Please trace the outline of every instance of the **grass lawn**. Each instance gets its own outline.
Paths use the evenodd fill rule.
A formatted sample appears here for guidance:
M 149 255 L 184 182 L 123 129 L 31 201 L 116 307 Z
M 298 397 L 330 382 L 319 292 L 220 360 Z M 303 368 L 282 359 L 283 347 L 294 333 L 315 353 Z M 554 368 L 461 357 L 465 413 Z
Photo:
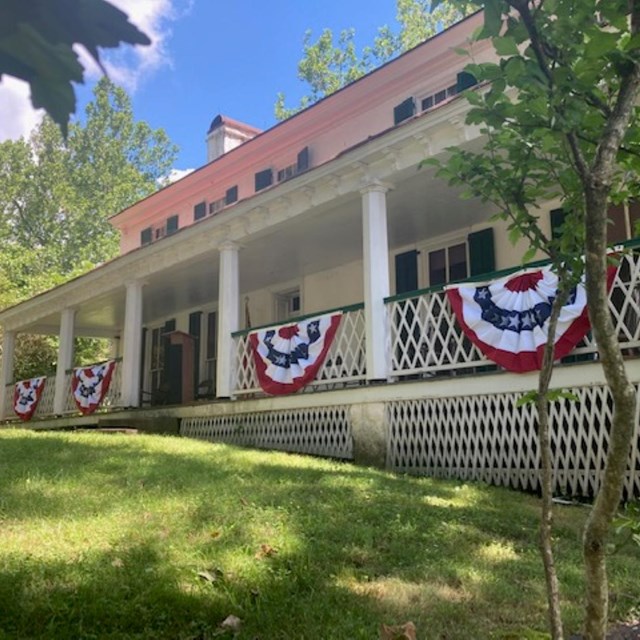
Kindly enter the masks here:
M 538 499 L 515 492 L 481 485 L 410 478 L 344 464 L 285 454 L 260 452 L 167 437 L 74 433 L 46 434 L 6 429 L 0 433 L 0 638 L 199 639 L 215 638 L 340 640 L 377 639 L 380 622 L 394 625 L 414 621 L 420 639 L 532 639 L 545 629 L 545 600 L 541 564 L 536 546 Z M 582 582 L 580 536 L 587 508 L 565 506 L 557 510 L 557 555 L 568 631 L 580 629 Z M 640 606 L 640 559 L 636 548 L 628 548 L 610 558 L 613 619 L 624 619 Z M 232 613 L 243 621 L 238 633 L 218 627 Z

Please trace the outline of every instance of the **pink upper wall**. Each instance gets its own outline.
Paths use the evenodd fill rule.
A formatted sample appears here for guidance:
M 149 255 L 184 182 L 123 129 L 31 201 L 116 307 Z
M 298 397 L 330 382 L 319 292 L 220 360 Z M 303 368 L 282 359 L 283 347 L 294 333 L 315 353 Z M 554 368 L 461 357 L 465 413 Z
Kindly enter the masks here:
M 475 14 L 357 81 L 259 135 L 189 175 L 142 200 L 111 218 L 112 224 L 121 231 L 121 253 L 126 253 L 140 246 L 140 232 L 150 226 L 162 226 L 169 216 L 179 215 L 179 229 L 194 223 L 194 206 L 203 201 L 209 203 L 223 198 L 227 189 L 237 184 L 239 201 L 255 195 L 255 173 L 273 167 L 275 185 L 277 170 L 295 163 L 299 152 L 305 147 L 309 148 L 311 168 L 321 165 L 361 142 L 394 126 L 394 107 L 410 96 L 417 98 L 417 113 L 420 113 L 420 99 L 455 84 L 457 73 L 463 69 L 468 60 L 453 50 L 465 46 L 471 34 L 482 22 L 482 14 Z M 487 59 L 488 46 L 475 43 L 473 51 L 475 59 Z

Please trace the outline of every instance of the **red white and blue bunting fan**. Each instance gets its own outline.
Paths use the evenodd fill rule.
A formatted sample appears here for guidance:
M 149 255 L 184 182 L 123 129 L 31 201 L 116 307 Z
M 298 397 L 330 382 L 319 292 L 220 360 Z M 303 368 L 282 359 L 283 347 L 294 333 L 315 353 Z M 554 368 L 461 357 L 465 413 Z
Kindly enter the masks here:
M 558 279 L 549 266 L 541 269 L 522 271 L 503 278 L 486 283 L 465 283 L 447 288 L 447 295 L 457 320 L 467 337 L 490 359 L 511 372 L 526 372 L 541 369 L 543 353 L 548 333 L 548 324 L 552 304 L 557 293 Z M 584 283 L 580 282 L 571 292 L 567 302 L 561 311 L 556 331 L 555 344 L 555 359 L 561 359 L 570 353 L 590 329 Z M 612 286 L 617 267 L 611 265 L 608 270 L 608 289 Z
M 46 377 L 43 376 L 21 381 L 15 384 L 13 397 L 14 411 L 19 418 L 23 421 L 27 421 L 31 419 L 36 410 L 46 383 Z
M 74 369 L 71 382 L 74 399 L 79 410 L 84 415 L 94 412 L 101 403 L 107 393 L 111 381 L 115 366 L 115 361 L 108 361 L 103 363 Z
M 264 392 L 273 395 L 294 393 L 314 379 L 324 360 L 334 338 L 340 322 L 341 313 L 339 312 L 280 326 L 252 331 L 249 336 L 259 383 Z

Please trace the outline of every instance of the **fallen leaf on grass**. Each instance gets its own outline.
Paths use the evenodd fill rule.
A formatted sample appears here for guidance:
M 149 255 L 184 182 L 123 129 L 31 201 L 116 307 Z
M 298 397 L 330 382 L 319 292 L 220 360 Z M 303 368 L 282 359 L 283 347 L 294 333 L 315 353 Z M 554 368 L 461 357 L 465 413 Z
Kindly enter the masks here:
M 260 548 L 254 557 L 257 559 L 261 559 L 267 557 L 271 557 L 277 554 L 277 550 L 270 545 L 264 543 L 260 545 Z
M 111 563 L 111 566 L 115 568 L 121 568 L 124 566 L 124 562 L 119 558 L 115 558 Z
M 218 568 L 212 568 L 214 569 L 201 571 L 197 573 L 198 577 L 208 582 L 213 583 L 219 580 L 223 575 L 223 571 Z
M 417 640 L 416 632 L 416 628 L 413 622 L 410 621 L 402 625 L 393 626 L 382 623 L 380 629 L 380 640 Z
M 221 629 L 233 631 L 235 633 L 239 632 L 241 628 L 242 624 L 242 620 L 234 615 L 229 615 L 220 625 Z
M 246 507 L 247 506 L 249 506 L 249 502 L 243 497 L 241 497 L 240 500 L 241 504 Z
M 210 537 L 215 540 L 221 537 L 222 533 L 220 530 L 215 530 L 210 533 Z

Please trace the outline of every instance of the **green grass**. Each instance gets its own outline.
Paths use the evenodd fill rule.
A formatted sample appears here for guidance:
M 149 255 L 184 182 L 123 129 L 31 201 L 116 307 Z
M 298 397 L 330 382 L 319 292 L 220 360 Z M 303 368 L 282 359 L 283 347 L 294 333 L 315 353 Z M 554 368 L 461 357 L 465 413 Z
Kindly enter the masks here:
M 238 639 L 376 639 L 381 621 L 393 625 L 414 621 L 420 638 L 458 640 L 535 638 L 545 627 L 545 596 L 536 541 L 538 501 L 533 497 L 482 485 L 409 478 L 333 462 L 284 454 L 252 451 L 173 438 L 94 434 L 45 434 L 11 430 L 0 432 L 0 639 L 69 638 L 204 639 L 233 637 L 218 626 L 231 613 L 243 620 Z M 582 583 L 580 533 L 587 510 L 577 506 L 557 509 L 557 554 L 568 631 L 580 628 Z M 640 602 L 640 561 L 634 548 L 611 557 L 613 618 L 624 619 Z

